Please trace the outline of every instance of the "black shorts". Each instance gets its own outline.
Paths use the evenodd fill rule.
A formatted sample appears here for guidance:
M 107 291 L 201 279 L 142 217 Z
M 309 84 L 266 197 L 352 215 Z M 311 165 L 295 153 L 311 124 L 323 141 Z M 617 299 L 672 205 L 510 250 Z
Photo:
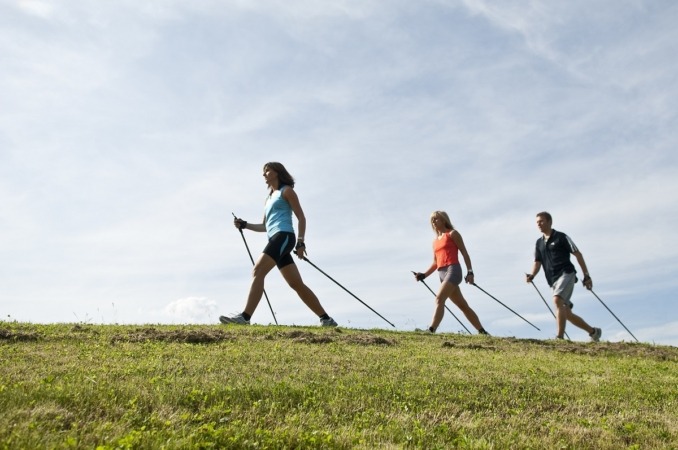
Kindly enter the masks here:
M 263 251 L 263 253 L 274 259 L 278 268 L 280 269 L 290 264 L 294 264 L 294 261 L 291 252 L 294 248 L 296 241 L 294 233 L 288 232 L 278 232 L 271 237 L 267 245 Z

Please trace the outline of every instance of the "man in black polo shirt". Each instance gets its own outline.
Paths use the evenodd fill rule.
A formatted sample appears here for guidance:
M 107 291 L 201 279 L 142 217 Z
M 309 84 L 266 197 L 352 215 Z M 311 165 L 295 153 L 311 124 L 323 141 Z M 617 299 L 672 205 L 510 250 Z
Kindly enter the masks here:
M 602 329 L 589 326 L 580 316 L 572 312 L 573 304 L 570 300 L 577 279 L 575 267 L 570 260 L 570 254 L 574 255 L 584 275 L 583 284 L 588 290 L 592 289 L 592 281 L 587 269 L 583 256 L 574 243 L 565 233 L 559 232 L 552 228 L 552 216 L 547 212 L 541 212 L 536 215 L 537 219 L 537 226 L 543 235 L 536 243 L 535 260 L 530 274 L 526 274 L 526 282 L 532 282 L 542 266 L 548 283 L 552 290 L 553 298 L 557 311 L 557 338 L 562 339 L 565 332 L 566 321 L 570 321 L 574 325 L 588 332 L 592 341 L 598 341 L 602 334 Z

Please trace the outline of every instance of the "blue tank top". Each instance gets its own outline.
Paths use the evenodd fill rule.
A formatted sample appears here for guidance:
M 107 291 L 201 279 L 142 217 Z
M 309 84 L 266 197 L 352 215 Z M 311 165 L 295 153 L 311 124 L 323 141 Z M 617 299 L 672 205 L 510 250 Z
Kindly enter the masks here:
M 265 215 L 266 219 L 265 223 L 266 227 L 267 235 L 269 239 L 278 232 L 289 232 L 294 233 L 294 230 L 292 220 L 292 210 L 290 204 L 281 196 L 286 186 L 282 186 L 280 189 L 275 191 L 267 198 L 265 206 Z

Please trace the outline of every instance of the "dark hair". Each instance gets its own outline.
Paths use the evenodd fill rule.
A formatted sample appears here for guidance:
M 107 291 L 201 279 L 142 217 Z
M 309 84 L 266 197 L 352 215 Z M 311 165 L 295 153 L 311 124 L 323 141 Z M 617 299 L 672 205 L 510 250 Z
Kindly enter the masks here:
M 285 185 L 289 186 L 294 188 L 295 184 L 295 180 L 292 176 L 282 164 L 278 162 L 267 162 L 263 167 L 263 171 L 267 168 L 274 170 L 278 174 L 280 186 Z
M 547 221 L 552 223 L 552 218 L 551 214 L 545 211 L 543 211 L 536 214 L 536 217 L 540 217 L 547 220 Z

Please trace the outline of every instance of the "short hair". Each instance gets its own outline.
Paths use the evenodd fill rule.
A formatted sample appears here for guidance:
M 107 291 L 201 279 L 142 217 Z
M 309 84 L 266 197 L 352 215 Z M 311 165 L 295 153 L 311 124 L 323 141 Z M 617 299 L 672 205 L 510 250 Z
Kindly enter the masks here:
M 543 211 L 536 214 L 536 217 L 540 217 L 552 223 L 552 218 L 551 214 L 545 211 Z

